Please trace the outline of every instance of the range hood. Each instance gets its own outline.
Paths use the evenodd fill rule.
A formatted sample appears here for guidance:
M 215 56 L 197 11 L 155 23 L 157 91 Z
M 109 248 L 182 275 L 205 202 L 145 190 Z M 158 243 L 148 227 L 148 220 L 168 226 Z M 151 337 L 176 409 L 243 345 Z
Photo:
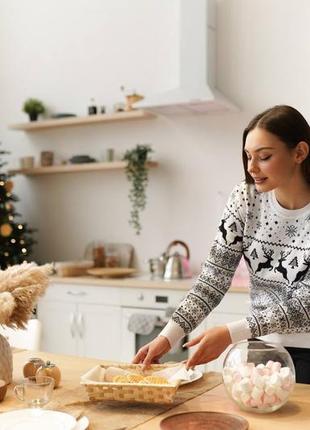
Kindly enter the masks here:
M 215 0 L 179 0 L 179 5 L 178 26 L 179 30 L 178 45 L 178 62 L 177 66 L 178 74 L 177 81 L 175 87 L 167 91 L 156 94 L 147 94 L 144 100 L 134 105 L 136 107 L 153 111 L 157 113 L 167 114 L 172 113 L 195 112 L 226 111 L 238 109 L 218 91 L 215 88 L 216 40 L 216 26 L 215 11 L 216 5 Z

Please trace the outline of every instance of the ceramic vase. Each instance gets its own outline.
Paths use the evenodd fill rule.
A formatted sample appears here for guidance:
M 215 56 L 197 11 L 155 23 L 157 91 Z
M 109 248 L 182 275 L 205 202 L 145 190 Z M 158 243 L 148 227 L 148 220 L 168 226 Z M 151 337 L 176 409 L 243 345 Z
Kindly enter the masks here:
M 12 353 L 11 348 L 6 338 L 2 335 L 0 335 L 0 379 L 4 380 L 7 384 L 12 382 L 13 362 Z

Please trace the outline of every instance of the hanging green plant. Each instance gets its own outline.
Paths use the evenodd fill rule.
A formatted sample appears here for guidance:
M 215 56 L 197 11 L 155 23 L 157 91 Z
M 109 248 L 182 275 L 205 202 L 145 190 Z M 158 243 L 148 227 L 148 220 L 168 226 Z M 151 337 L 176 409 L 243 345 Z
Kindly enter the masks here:
M 137 235 L 140 235 L 141 229 L 140 212 L 145 209 L 146 203 L 146 189 L 148 182 L 148 168 L 147 163 L 149 154 L 153 151 L 151 147 L 147 145 L 137 145 L 133 150 L 127 150 L 123 158 L 124 161 L 127 161 L 126 171 L 126 175 L 131 185 L 129 192 L 129 199 L 132 205 L 129 222 L 133 227 Z

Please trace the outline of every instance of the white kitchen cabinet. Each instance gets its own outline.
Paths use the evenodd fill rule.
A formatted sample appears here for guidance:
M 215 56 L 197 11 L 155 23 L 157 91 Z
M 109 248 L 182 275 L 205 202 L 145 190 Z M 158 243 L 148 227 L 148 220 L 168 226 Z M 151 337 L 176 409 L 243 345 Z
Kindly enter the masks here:
M 115 288 L 103 288 L 90 286 L 72 285 L 55 285 L 51 284 L 45 296 L 38 302 L 38 317 L 43 327 L 42 349 L 49 352 L 75 355 L 113 360 L 117 360 L 120 355 L 120 343 L 121 309 L 119 305 L 119 290 Z
M 38 302 L 38 316 L 43 326 L 43 336 L 41 349 L 49 352 L 92 357 L 118 361 L 130 361 L 134 355 L 136 349 L 135 342 L 135 336 L 128 329 L 128 316 L 137 313 L 152 315 L 165 319 L 165 310 L 177 307 L 186 294 L 187 290 L 170 289 L 113 287 L 105 285 L 91 285 L 64 283 L 52 283 L 44 297 Z M 247 315 L 249 306 L 247 293 L 228 292 L 220 304 L 199 327 L 189 335 L 190 340 L 202 333 L 205 329 L 240 319 Z M 224 353 L 220 358 L 208 364 L 206 369 L 221 371 Z M 188 349 L 190 354 L 194 352 L 196 347 Z
M 77 339 L 74 333 L 73 324 L 73 320 L 76 309 L 76 305 L 71 303 L 62 303 L 57 301 L 42 299 L 38 305 L 38 317 L 42 324 L 42 336 L 41 349 L 48 352 L 68 354 L 75 354 L 77 350 Z
M 230 293 L 228 292 L 220 303 L 207 318 L 204 323 L 204 327 L 205 329 L 217 326 L 224 325 L 230 322 L 236 321 L 243 318 L 248 315 L 249 307 L 249 295 L 246 293 Z M 223 362 L 227 351 L 224 351 L 219 358 L 207 364 L 206 369 L 209 371 L 216 371 L 221 372 L 222 370 Z
M 111 306 L 90 304 L 88 305 L 78 305 L 78 324 L 80 328 L 80 332 L 79 335 L 81 340 L 78 344 L 78 355 L 83 356 L 99 357 L 108 360 L 119 360 L 121 346 L 119 340 L 121 335 L 120 328 L 121 310 L 119 306 Z

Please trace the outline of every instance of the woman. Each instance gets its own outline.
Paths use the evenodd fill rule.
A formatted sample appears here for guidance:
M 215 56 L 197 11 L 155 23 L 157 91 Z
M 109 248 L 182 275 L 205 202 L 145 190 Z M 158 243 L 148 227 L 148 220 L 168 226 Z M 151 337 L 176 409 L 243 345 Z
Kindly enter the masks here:
M 186 346 L 198 345 L 197 350 L 187 362 L 187 368 L 214 360 L 232 343 L 254 337 L 278 342 L 287 348 L 295 364 L 297 382 L 310 383 L 310 174 L 310 126 L 297 110 L 289 106 L 281 105 L 264 111 L 253 119 L 243 133 L 243 157 L 245 180 L 234 189 L 226 205 L 217 236 L 202 270 L 196 282 L 159 336 L 139 350 L 133 361 L 147 365 L 158 360 L 186 334 L 192 331 L 220 302 L 229 288 L 234 272 L 243 255 L 250 274 L 251 313 L 244 319 L 206 330 L 203 334 L 188 342 Z

